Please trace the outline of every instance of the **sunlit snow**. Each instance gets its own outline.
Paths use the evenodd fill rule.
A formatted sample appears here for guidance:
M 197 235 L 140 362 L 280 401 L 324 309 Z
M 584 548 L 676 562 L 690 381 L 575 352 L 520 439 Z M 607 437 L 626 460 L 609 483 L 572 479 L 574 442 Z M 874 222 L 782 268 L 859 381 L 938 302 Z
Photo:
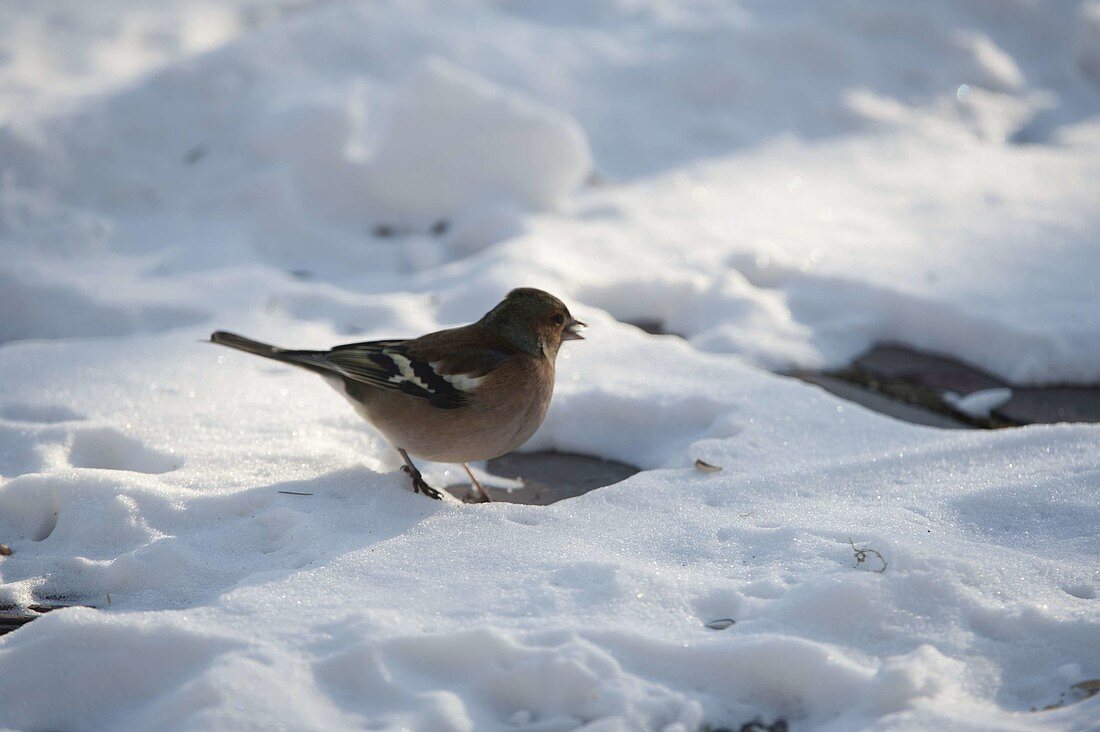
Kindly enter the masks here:
M 712 730 L 785 720 L 792 730 L 1095 730 L 1100 704 L 1079 684 L 1100 678 L 1100 427 L 1086 424 L 962 432 L 906 425 L 774 372 L 842 366 L 877 342 L 899 343 L 960 358 L 1014 384 L 1100 382 L 1100 1 L 761 2 L 622 0 L 547 2 L 102 2 L 0 3 L 0 544 L 0 606 L 69 605 L 0 638 L 0 727 L 18 729 Z M 516 285 L 551 290 L 590 328 L 559 355 L 555 402 L 528 448 L 588 454 L 641 467 L 629 480 L 548 506 L 435 502 L 411 493 L 395 452 L 317 377 L 201 342 L 221 327 L 294 348 L 411 335 L 475 320 Z M 458 465 L 423 465 L 433 486 L 465 479 Z M 650 335 L 629 322 L 656 323 L 667 335 Z M 968 404 L 987 413 L 1001 393 Z

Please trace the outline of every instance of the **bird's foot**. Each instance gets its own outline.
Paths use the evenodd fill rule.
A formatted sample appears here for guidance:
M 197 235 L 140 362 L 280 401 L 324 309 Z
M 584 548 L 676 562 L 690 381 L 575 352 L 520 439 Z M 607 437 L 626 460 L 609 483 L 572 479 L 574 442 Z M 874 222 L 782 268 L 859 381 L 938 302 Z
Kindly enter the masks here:
M 442 500 L 443 494 L 437 490 L 428 485 L 419 471 L 407 465 L 404 465 L 400 468 L 409 475 L 412 481 L 414 493 L 424 493 L 425 496 L 435 500 Z
M 472 487 L 476 489 L 476 496 L 468 495 L 467 503 L 486 503 L 491 502 L 489 495 L 474 474 L 468 463 L 461 463 L 471 481 Z

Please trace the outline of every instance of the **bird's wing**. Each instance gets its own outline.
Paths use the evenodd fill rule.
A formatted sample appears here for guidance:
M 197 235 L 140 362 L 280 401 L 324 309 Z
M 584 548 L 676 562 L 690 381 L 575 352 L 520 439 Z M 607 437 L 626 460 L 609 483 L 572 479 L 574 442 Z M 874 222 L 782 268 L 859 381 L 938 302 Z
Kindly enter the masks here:
M 460 341 L 447 348 L 446 339 L 392 340 L 347 344 L 315 355 L 326 367 L 350 380 L 424 399 L 437 408 L 450 409 L 460 406 L 486 375 L 502 363 L 507 355 L 490 349 L 473 347 Z

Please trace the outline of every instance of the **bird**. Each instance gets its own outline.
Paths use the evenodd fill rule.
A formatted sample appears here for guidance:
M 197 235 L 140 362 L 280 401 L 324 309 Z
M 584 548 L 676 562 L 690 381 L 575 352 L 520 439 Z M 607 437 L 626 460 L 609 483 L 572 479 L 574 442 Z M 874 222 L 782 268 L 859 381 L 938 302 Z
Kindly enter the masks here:
M 469 467 L 469 463 L 496 458 L 519 447 L 533 435 L 546 415 L 553 393 L 556 357 L 563 341 L 585 339 L 580 332 L 587 325 L 573 317 L 562 300 L 544 291 L 527 287 L 512 289 L 497 305 L 474 323 L 412 338 L 369 341 L 338 345 L 328 350 L 289 350 L 224 331 L 215 331 L 209 341 L 318 373 L 388 440 L 405 462 L 401 469 L 411 477 L 413 491 L 434 499 L 442 499 L 442 493 L 427 484 L 411 457 L 437 462 L 461 463 L 477 492 L 479 501 L 489 502 L 489 496 Z

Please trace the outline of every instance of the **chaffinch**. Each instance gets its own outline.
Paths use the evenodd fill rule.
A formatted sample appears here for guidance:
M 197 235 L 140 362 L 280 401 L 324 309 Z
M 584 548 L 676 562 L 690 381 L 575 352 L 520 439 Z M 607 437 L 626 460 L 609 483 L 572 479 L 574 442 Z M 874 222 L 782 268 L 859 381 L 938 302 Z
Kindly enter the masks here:
M 505 298 L 477 322 L 407 340 L 384 340 L 339 345 L 328 351 L 286 350 L 223 331 L 213 333 L 210 341 L 314 371 L 348 399 L 357 412 L 373 424 L 400 453 L 415 491 L 440 500 L 443 494 L 428 485 L 411 460 L 410 454 L 432 461 L 462 463 L 483 502 L 490 499 L 467 463 L 498 457 L 522 445 L 538 429 L 550 404 L 554 383 L 556 356 L 562 341 L 584 339 L 578 331 L 586 325 L 572 317 L 566 306 L 551 294 L 532 288 L 512 289 Z

